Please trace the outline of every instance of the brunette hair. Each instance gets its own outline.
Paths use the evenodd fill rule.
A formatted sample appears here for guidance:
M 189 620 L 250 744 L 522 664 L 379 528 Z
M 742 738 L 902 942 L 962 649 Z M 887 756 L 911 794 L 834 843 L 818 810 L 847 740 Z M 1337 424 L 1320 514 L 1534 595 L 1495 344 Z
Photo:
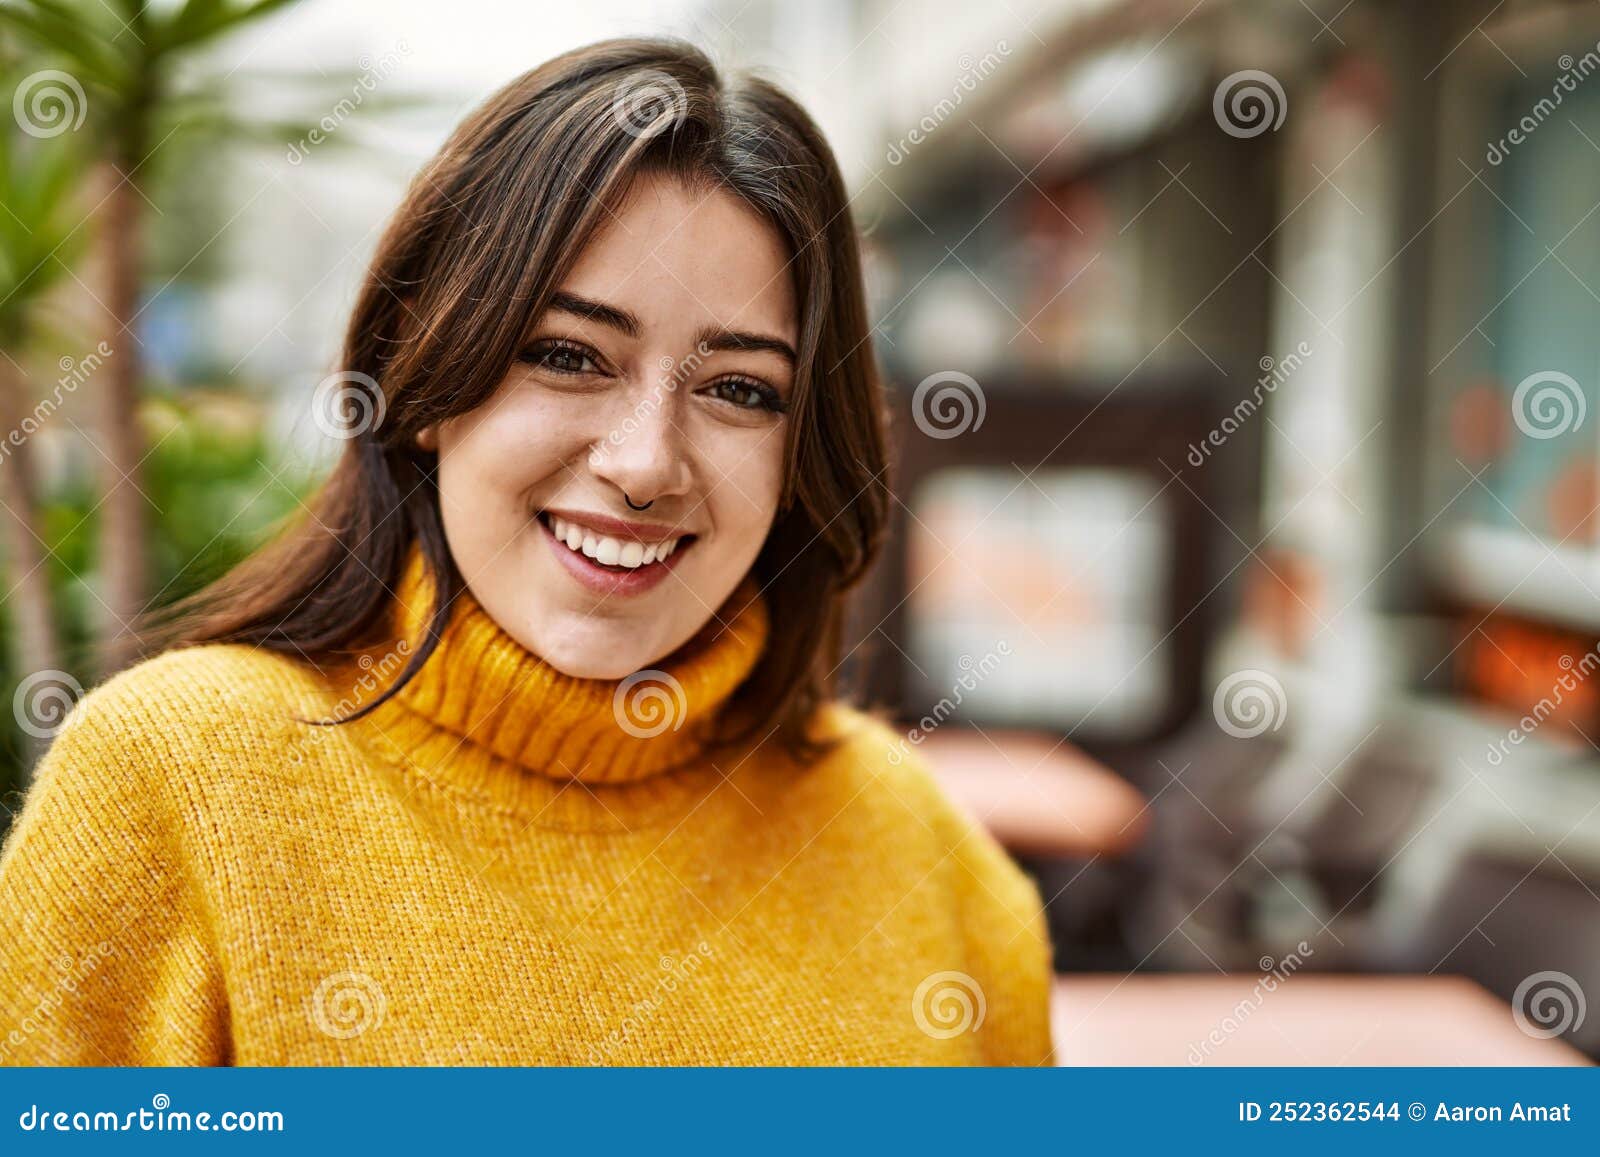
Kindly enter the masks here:
M 557 57 L 504 86 L 468 117 L 412 182 L 377 249 L 347 328 L 338 381 L 375 386 L 373 395 L 342 398 L 345 448 L 304 519 L 200 593 L 145 622 L 155 649 L 215 642 L 250 643 L 323 665 L 376 638 L 412 544 L 417 544 L 437 594 L 426 637 L 386 693 L 349 718 L 367 713 L 412 678 L 432 653 L 464 583 L 446 547 L 435 483 L 436 455 L 415 445 L 418 430 L 483 405 L 510 369 L 530 329 L 586 242 L 639 175 L 650 171 L 731 191 L 774 226 L 789 246 L 799 317 L 798 361 L 786 432 L 784 489 L 775 523 L 753 568 L 770 606 L 772 627 L 766 651 L 736 697 L 743 734 L 777 728 L 780 742 L 802 757 L 813 753 L 804 724 L 834 689 L 844 591 L 862 577 L 882 539 L 888 500 L 882 396 L 866 317 L 857 240 L 843 183 L 830 149 L 804 109 L 767 80 L 748 76 L 724 80 L 702 52 L 678 41 L 627 39 L 601 42 Z

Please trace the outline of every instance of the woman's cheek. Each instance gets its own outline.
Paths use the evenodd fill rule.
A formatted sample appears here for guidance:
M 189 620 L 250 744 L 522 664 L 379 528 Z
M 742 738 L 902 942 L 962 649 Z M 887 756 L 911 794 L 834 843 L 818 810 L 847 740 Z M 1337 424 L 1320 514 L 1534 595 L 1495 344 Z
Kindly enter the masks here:
M 735 464 L 720 484 L 727 524 L 736 526 L 747 554 L 752 558 L 758 553 L 775 518 L 782 482 L 783 439 L 780 432 L 764 432 L 763 439 L 757 446 L 727 447 L 721 460 Z
M 486 405 L 480 414 L 466 416 L 459 440 L 441 463 L 441 485 L 446 483 L 445 471 L 452 466 L 459 496 L 481 500 L 494 496 L 519 498 L 561 470 L 563 464 L 581 452 L 583 447 L 577 413 L 568 413 L 529 392 Z

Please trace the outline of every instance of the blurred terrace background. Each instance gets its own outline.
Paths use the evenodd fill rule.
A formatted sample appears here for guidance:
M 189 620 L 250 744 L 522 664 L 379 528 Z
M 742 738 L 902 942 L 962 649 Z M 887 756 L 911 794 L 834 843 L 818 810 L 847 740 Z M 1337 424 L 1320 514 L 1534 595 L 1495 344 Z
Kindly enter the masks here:
M 1563 1063 L 1600 1051 L 1600 811 L 1600 5 L 1574 0 L 1003 0 L 999 4 L 857 0 L 497 5 L 489 2 L 0 0 L 0 64 L 14 97 L 0 160 L 0 469 L 4 506 L 5 774 L 12 808 L 63 704 L 131 654 L 119 620 L 202 586 L 294 512 L 338 447 L 313 418 L 365 260 L 405 181 L 460 116 L 502 82 L 563 49 L 611 34 L 677 34 L 782 81 L 814 112 L 838 152 L 866 240 L 876 348 L 894 389 L 898 534 L 857 604 L 846 682 L 901 720 L 907 738 L 1039 878 L 1057 946 L 1061 1059 L 1161 1063 Z

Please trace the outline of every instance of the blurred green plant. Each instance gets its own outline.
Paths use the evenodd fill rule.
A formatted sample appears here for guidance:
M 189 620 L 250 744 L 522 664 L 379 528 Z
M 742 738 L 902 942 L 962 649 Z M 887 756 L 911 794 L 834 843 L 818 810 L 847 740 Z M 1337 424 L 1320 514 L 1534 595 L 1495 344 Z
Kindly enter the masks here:
M 192 80 L 177 66 L 188 56 L 297 0 L 191 0 L 161 9 L 142 0 L 12 0 L 0 6 L 0 21 L 62 66 L 32 73 L 17 90 L 12 108 L 23 131 L 48 138 L 83 129 L 95 161 L 93 217 L 100 250 L 98 299 L 105 305 L 104 340 L 115 352 L 97 386 L 102 503 L 97 520 L 100 548 L 97 559 L 107 624 L 98 659 L 100 671 L 115 671 L 137 655 L 137 639 L 116 626 L 133 621 L 147 603 L 151 576 L 141 479 L 145 449 L 137 419 L 139 389 L 144 377 L 137 341 L 125 340 L 139 316 L 141 284 L 141 228 L 150 177 L 159 167 L 157 155 L 168 138 L 185 127 L 216 129 L 227 120 L 212 88 Z M 211 110 L 210 116 L 194 115 L 196 103 Z
M 40 307 L 49 291 L 66 275 L 81 246 L 77 192 L 87 165 L 86 153 L 71 140 L 47 141 L 32 138 L 15 119 L 0 127 L 0 257 L 0 437 L 0 539 L 5 549 L 5 583 L 12 627 L 12 663 L 59 670 L 62 661 L 52 593 L 43 564 L 46 556 L 39 533 L 38 480 L 31 439 L 18 436 L 30 414 L 32 393 L 25 366 L 29 341 L 43 326 Z M 13 88 L 19 75 L 14 54 L 0 54 L 0 84 Z
M 225 274 L 214 241 L 239 213 L 224 204 L 225 177 L 250 147 L 289 148 L 291 164 L 305 159 L 307 141 L 336 150 L 359 140 L 333 130 L 358 108 L 364 116 L 434 104 L 406 93 L 371 96 L 375 80 L 364 72 L 355 84 L 336 70 L 248 74 L 206 51 L 222 38 L 297 0 L 0 0 L 0 79 L 12 97 L 12 118 L 0 130 L 0 497 L 17 516 L 0 511 L 0 543 L 9 573 L 0 624 L 0 690 L 49 668 L 87 687 L 138 655 L 138 640 L 113 628 L 195 591 L 242 559 L 272 520 L 292 511 L 311 480 L 274 475 L 262 436 L 237 429 L 240 413 L 259 426 L 260 405 L 224 395 L 141 396 L 158 386 L 140 352 L 134 324 L 162 292 L 195 291 Z M 23 367 L 85 361 L 48 355 L 92 348 L 100 355 L 79 384 L 99 409 L 93 436 L 43 402 Z M 46 495 L 29 459 L 32 428 L 43 424 L 80 472 Z M 0 717 L 0 787 L 21 783 L 33 753 L 14 711 Z M 95 308 L 92 322 L 44 307 L 57 297 Z M 229 369 L 207 384 L 218 390 L 231 386 Z M 94 443 L 92 449 L 61 429 L 64 424 Z M 160 219 L 146 221 L 146 208 L 158 206 Z
M 147 428 L 160 428 L 142 483 L 158 512 L 152 520 L 149 539 L 159 602 L 166 604 L 202 588 L 259 547 L 284 521 L 296 515 L 318 481 L 312 471 L 285 465 L 262 434 L 257 402 L 232 398 L 226 404 L 231 420 L 219 419 L 217 399 L 190 399 L 182 402 L 150 401 L 143 407 Z M 93 527 L 98 494 L 90 479 L 74 479 L 40 506 L 40 532 L 50 551 L 45 567 L 62 626 L 65 667 L 85 687 L 91 686 L 98 603 L 82 576 L 92 573 L 96 546 Z M 17 666 L 10 637 L 16 618 L 0 615 L 0 639 L 6 643 L 0 681 L 8 709 L 0 711 L 0 835 L 9 822 L 28 780 L 35 742 L 21 725 L 14 701 L 19 684 L 37 665 Z

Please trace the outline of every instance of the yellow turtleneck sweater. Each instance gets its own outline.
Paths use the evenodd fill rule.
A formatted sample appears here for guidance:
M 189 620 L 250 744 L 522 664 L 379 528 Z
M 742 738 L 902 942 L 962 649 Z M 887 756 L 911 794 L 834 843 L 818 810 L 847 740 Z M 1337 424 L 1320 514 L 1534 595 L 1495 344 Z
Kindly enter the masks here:
M 989 836 L 949 803 L 887 727 L 839 706 L 826 710 L 819 725 L 845 741 L 812 767 L 798 767 L 767 742 L 731 753 L 705 753 L 696 736 L 752 668 L 768 636 L 767 608 L 758 598 L 724 627 L 717 619 L 663 666 L 672 679 L 634 686 L 569 678 L 520 647 L 466 594 L 421 674 L 369 717 L 326 729 L 295 722 L 359 711 L 397 671 L 431 603 L 415 554 L 397 594 L 395 645 L 369 652 L 336 679 L 274 653 L 228 644 L 174 650 L 118 675 L 82 699 L 51 746 L 0 859 L 0 1064 L 1047 1064 L 1050 957 L 1038 893 Z

